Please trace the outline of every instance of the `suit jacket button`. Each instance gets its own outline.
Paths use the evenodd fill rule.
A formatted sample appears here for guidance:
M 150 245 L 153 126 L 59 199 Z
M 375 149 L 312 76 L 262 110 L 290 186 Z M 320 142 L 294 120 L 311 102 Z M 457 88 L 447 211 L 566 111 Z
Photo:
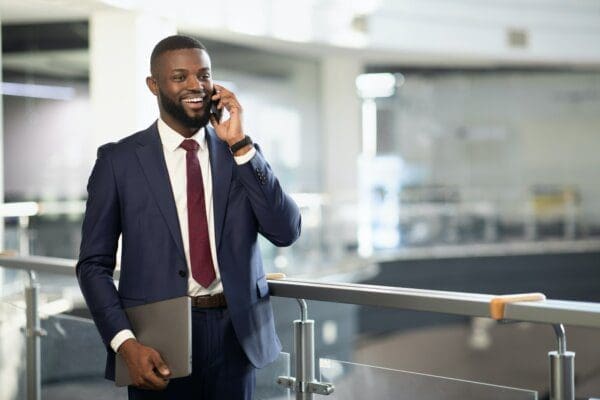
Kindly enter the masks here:
M 179 270 L 178 272 L 181 277 L 186 277 L 187 274 L 186 271 L 182 270 Z

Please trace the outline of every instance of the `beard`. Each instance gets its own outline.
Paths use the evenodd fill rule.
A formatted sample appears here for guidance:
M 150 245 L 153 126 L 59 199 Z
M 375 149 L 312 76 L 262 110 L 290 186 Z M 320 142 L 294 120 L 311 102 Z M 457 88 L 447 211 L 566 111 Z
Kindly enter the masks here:
M 211 101 L 210 96 L 206 99 L 205 106 L 201 114 L 196 116 L 191 116 L 187 114 L 182 104 L 176 102 L 172 100 L 163 92 L 159 88 L 159 100 L 165 112 L 166 112 L 186 127 L 197 130 L 203 127 L 208 123 L 210 117 Z

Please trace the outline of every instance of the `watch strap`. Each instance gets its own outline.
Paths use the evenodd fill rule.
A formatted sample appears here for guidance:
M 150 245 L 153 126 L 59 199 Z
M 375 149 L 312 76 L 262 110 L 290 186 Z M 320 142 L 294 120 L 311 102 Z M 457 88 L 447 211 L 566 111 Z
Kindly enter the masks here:
M 253 144 L 253 142 L 250 136 L 246 135 L 243 139 L 235 143 L 229 147 L 230 153 L 234 154 L 239 150 L 248 145 Z

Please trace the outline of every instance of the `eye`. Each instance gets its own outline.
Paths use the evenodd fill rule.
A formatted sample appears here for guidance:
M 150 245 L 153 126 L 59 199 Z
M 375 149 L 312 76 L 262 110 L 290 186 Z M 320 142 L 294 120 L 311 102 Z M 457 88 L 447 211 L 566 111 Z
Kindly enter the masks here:
M 206 80 L 210 79 L 211 78 L 211 74 L 209 73 L 205 73 L 200 75 L 199 79 Z
M 185 77 L 182 75 L 174 75 L 172 78 L 174 81 L 179 82 L 183 81 Z

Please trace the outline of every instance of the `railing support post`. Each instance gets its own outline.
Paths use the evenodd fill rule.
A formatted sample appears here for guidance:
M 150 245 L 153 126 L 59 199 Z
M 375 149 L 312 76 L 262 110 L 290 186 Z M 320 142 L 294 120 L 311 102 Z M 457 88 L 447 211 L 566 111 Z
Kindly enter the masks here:
M 303 319 L 305 320 L 297 320 L 293 321 L 294 329 L 294 340 L 296 383 L 296 400 L 313 400 L 313 395 L 308 389 L 308 384 L 315 380 L 314 343 L 314 320 Z
M 557 337 L 558 345 L 558 351 L 552 351 L 548 353 L 550 364 L 550 400 L 575 400 L 574 368 L 575 353 L 567 351 L 566 336 L 563 324 L 554 324 L 553 326 Z
M 282 376 L 278 378 L 278 384 L 293 389 L 296 393 L 296 400 L 313 400 L 313 393 L 324 395 L 332 394 L 335 387 L 331 384 L 318 382 L 315 378 L 315 359 L 314 336 L 314 320 L 309 320 L 306 301 L 302 299 L 297 299 L 301 309 L 301 320 L 293 320 L 294 330 L 295 377 L 286 377 Z
M 41 400 L 41 368 L 40 339 L 45 333 L 41 328 L 38 310 L 39 300 L 38 296 L 39 292 L 39 286 L 36 281 L 35 275 L 33 271 L 29 271 L 29 284 L 25 289 L 26 313 L 26 327 L 25 331 L 26 339 L 26 359 L 27 381 L 27 400 Z

